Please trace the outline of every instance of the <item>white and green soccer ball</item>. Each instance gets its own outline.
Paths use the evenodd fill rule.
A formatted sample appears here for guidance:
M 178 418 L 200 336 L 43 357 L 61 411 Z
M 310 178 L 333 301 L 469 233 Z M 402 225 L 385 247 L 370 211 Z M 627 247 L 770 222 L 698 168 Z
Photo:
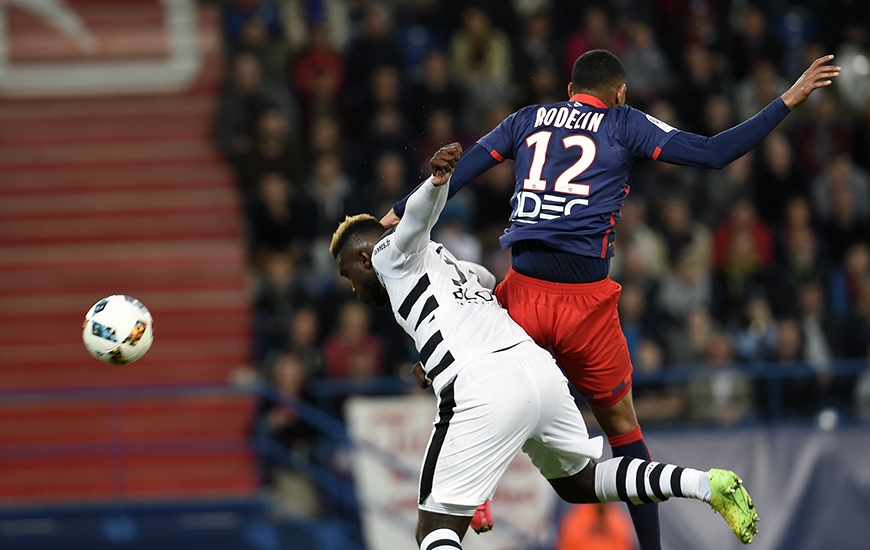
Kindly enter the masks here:
M 153 341 L 153 319 L 147 308 L 135 298 L 123 295 L 112 295 L 99 301 L 87 312 L 83 328 L 83 341 L 88 352 L 101 361 L 112 364 L 129 364 L 141 358 L 149 349 Z

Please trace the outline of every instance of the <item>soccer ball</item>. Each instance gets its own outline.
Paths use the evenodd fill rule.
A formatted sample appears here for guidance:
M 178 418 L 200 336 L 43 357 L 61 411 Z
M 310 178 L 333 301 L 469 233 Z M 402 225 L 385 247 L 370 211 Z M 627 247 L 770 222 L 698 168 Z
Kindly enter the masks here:
M 101 361 L 112 364 L 129 364 L 141 358 L 149 349 L 153 341 L 153 319 L 147 308 L 135 298 L 123 295 L 113 295 L 99 301 L 87 312 L 83 326 L 83 341 L 88 352 Z

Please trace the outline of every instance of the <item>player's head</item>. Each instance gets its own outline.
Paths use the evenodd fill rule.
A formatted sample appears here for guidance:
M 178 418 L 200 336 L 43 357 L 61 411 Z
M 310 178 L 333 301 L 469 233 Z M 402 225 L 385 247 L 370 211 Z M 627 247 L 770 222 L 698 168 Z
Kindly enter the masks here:
M 382 306 L 388 304 L 388 294 L 378 279 L 373 267 L 371 259 L 374 246 L 383 234 L 385 229 L 376 218 L 368 214 L 359 214 L 346 217 L 333 234 L 329 250 L 337 261 L 341 276 L 349 279 L 358 298 L 363 302 Z
M 578 57 L 573 66 L 572 73 L 572 81 L 569 86 L 569 95 L 584 93 L 597 97 L 609 106 L 616 106 L 624 104 L 626 75 L 625 69 L 618 57 L 606 50 L 591 50 Z

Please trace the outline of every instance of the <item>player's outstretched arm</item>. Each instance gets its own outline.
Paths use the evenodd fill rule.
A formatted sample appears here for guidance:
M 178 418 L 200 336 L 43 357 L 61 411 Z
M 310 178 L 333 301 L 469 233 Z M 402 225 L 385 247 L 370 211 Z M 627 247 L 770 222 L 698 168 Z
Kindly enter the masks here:
M 394 247 L 405 255 L 415 254 L 423 250 L 430 240 L 430 233 L 446 203 L 449 187 L 444 185 L 450 181 L 450 176 L 462 152 L 461 144 L 454 143 L 443 147 L 433 156 L 430 162 L 433 175 L 419 186 L 408 199 L 405 215 L 398 224 L 394 236 Z
M 790 113 L 791 109 L 805 102 L 813 90 L 830 85 L 832 79 L 839 74 L 840 67 L 824 64 L 834 58 L 829 55 L 815 60 L 789 90 L 747 121 L 711 137 L 706 137 L 688 132 L 679 132 L 662 147 L 658 160 L 680 165 L 720 169 L 747 153 L 765 137 Z
M 810 66 L 795 82 L 791 88 L 781 95 L 783 101 L 789 109 L 793 109 L 807 101 L 812 92 L 816 89 L 828 86 L 832 84 L 832 79 L 839 75 L 841 67 L 833 65 L 826 65 L 835 57 L 832 55 L 827 55 L 815 60 Z

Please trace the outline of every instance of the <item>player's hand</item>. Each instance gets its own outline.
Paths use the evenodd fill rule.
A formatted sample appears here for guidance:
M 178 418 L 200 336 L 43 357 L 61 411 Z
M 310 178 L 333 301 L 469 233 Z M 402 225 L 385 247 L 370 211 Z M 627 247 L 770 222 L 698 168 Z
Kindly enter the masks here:
M 416 381 L 421 388 L 425 389 L 431 386 L 431 381 L 427 378 L 421 362 L 416 362 L 412 369 L 412 372 Z
M 388 229 L 395 226 L 400 222 L 401 218 L 396 214 L 392 208 L 380 221 L 381 225 Z
M 448 182 L 456 163 L 459 159 L 462 151 L 462 147 L 458 142 L 454 142 L 439 149 L 432 158 L 430 162 L 433 176 L 432 181 L 433 185 L 438 186 L 443 185 Z
M 835 57 L 832 55 L 826 55 L 814 61 L 810 66 L 796 81 L 790 89 L 783 93 L 781 97 L 787 106 L 792 109 L 804 103 L 815 89 L 831 85 L 833 78 L 839 75 L 841 67 L 832 65 L 825 65 Z

